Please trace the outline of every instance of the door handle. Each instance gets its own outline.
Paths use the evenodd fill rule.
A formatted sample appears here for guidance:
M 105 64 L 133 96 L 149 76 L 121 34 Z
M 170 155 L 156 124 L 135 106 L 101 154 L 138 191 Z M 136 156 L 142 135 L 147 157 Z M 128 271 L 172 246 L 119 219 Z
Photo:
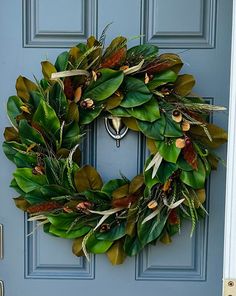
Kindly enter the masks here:
M 3 226 L 4 225 L 0 224 L 0 259 L 3 259 Z M 1 293 L 0 295 L 1 296 Z
M 0 281 L 0 296 L 4 296 L 4 288 L 3 281 Z

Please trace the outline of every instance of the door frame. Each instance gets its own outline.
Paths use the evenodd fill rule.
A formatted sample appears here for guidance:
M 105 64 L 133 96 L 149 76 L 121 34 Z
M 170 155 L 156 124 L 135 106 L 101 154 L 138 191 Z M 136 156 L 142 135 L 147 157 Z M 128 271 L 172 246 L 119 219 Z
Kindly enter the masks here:
M 232 19 L 232 32 L 231 55 L 230 89 L 228 117 L 228 136 L 227 161 L 226 184 L 225 218 L 224 245 L 224 255 L 223 276 L 224 286 L 226 287 L 229 280 L 235 281 L 236 280 L 236 221 L 236 172 L 234 164 L 236 164 L 236 1 L 233 0 Z M 222 290 L 226 292 L 226 288 Z

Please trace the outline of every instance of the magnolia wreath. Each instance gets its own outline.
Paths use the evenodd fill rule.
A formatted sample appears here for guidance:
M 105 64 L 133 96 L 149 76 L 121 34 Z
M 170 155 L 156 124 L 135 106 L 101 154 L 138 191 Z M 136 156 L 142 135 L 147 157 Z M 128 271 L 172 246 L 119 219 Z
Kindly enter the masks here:
M 85 256 L 89 258 L 90 253 L 106 253 L 112 264 L 121 264 L 127 256 L 135 256 L 148 244 L 157 242 L 170 243 L 172 236 L 180 231 L 184 219 L 190 220 L 192 224 L 191 235 L 199 219 L 207 213 L 204 205 L 206 197 L 205 188 L 206 180 L 212 169 L 216 169 L 220 159 L 213 151 L 227 140 L 227 134 L 223 129 L 209 122 L 211 111 L 220 111 L 226 108 L 210 104 L 191 92 L 195 82 L 193 75 L 179 73 L 184 63 L 177 54 L 169 53 L 158 55 L 158 47 L 148 44 L 140 45 L 127 49 L 127 39 L 121 36 L 114 39 L 108 47 L 104 47 L 105 33 L 97 40 L 92 36 L 87 40 L 87 44 L 79 44 L 58 56 L 54 65 L 48 61 L 41 62 L 43 78 L 34 82 L 20 75 L 16 82 L 17 95 L 9 98 L 7 104 L 7 113 L 12 126 L 5 129 L 3 148 L 6 155 L 16 166 L 11 185 L 20 195 L 14 200 L 17 207 L 28 213 L 28 220 L 42 225 L 45 232 L 65 239 L 73 239 L 72 251 L 77 256 Z M 121 174 L 120 179 L 113 179 L 104 184 L 100 175 L 93 166 L 82 162 L 83 142 L 90 124 L 100 117 L 105 117 L 126 127 L 143 135 L 150 153 L 145 162 L 143 172 L 131 180 Z

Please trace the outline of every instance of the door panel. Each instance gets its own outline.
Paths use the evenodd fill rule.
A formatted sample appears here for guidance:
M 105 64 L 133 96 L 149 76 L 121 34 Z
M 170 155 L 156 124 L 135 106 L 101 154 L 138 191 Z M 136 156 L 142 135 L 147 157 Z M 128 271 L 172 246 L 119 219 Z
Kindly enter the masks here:
M 19 74 L 32 78 L 32 73 L 40 77 L 40 61 L 47 58 L 52 61 L 64 48 L 85 40 L 91 34 L 99 35 L 108 23 L 113 22 L 107 35 L 107 44 L 115 36 L 122 34 L 128 37 L 143 35 L 141 41 L 159 45 L 162 51 L 179 52 L 185 63 L 183 72 L 192 73 L 197 81 L 195 92 L 212 99 L 215 104 L 227 105 L 228 101 L 230 55 L 231 17 L 232 1 L 218 0 L 117 0 L 21 0 L 2 0 L 0 15 L 0 64 L 1 68 L 0 95 L 4 109 L 8 97 L 15 93 L 14 82 Z M 184 296 L 190 293 L 194 296 L 201 295 L 217 296 L 221 295 L 224 207 L 224 191 L 225 169 L 221 165 L 218 171 L 213 173 L 208 183 L 208 206 L 210 214 L 209 219 L 201 222 L 192 238 L 189 237 L 190 223 L 185 223 L 181 234 L 174 237 L 171 245 L 165 246 L 159 243 L 146 249 L 137 258 L 130 258 L 121 266 L 111 266 L 105 255 L 91 256 L 89 263 L 83 258 L 76 258 L 71 252 L 71 241 L 49 236 L 39 229 L 29 236 L 35 226 L 27 222 L 27 217 L 15 208 L 11 199 L 16 193 L 8 187 L 14 168 L 0 151 L 1 168 L 0 172 L 2 188 L 0 214 L 0 221 L 4 226 L 4 258 L 0 263 L 0 278 L 5 283 L 5 296 L 71 295 L 122 295 L 133 294 L 137 296 L 146 295 Z M 119 176 L 119 172 L 131 178 L 141 171 L 147 154 L 144 140 L 139 134 L 129 131 L 127 135 L 121 142 L 120 148 L 116 148 L 116 143 L 105 131 L 104 123 L 101 119 L 88 129 L 88 135 L 84 147 L 86 151 L 85 162 L 95 165 L 103 177 L 104 181 Z M 213 121 L 224 127 L 227 125 L 227 114 L 214 115 Z M 8 122 L 5 112 L 1 112 L 1 135 Z M 130 46 L 140 43 L 139 38 L 129 42 Z M 221 148 L 220 153 L 225 158 L 225 148 Z

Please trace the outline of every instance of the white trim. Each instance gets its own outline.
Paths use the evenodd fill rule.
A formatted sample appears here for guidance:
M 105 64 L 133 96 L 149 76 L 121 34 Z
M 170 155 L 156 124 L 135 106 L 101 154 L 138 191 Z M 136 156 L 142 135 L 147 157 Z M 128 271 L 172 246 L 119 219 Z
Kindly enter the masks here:
M 224 258 L 223 279 L 236 279 L 236 1 L 233 0 L 233 17 L 232 30 L 231 63 L 230 95 L 229 108 L 228 135 L 229 133 L 227 160 L 226 192 L 225 215 L 225 223 L 224 246 Z

